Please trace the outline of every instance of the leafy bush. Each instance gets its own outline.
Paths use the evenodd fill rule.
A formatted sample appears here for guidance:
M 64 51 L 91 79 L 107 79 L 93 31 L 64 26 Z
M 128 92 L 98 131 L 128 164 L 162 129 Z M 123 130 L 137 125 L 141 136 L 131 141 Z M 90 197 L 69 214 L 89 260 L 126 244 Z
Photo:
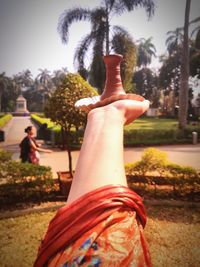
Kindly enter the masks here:
M 11 160 L 10 154 L 4 151 L 0 151 L 0 203 L 5 204 L 21 202 L 28 200 L 40 199 L 52 193 L 53 190 L 55 190 L 54 183 L 52 176 L 51 168 L 49 167 L 36 165 L 28 163 L 23 163 Z
M 150 172 L 154 172 L 155 170 L 160 174 L 163 172 L 167 163 L 167 155 L 166 153 L 155 148 L 148 148 L 146 149 L 145 149 L 143 154 L 141 160 L 136 162 L 132 164 L 129 163 L 125 168 L 128 172 L 129 174 L 134 173 L 141 176 L 142 175 L 143 176 Z
M 12 115 L 10 114 L 6 114 L 0 118 L 0 128 L 4 127 L 12 118 Z
M 12 158 L 12 153 L 8 151 L 6 151 L 2 149 L 0 149 L 0 164 L 11 160 Z
M 176 178 L 176 183 L 173 183 L 174 185 L 176 184 L 180 187 L 178 188 L 181 189 L 181 186 L 189 185 L 190 187 L 191 185 L 194 190 L 196 184 L 200 185 L 200 176 L 196 170 L 190 166 L 181 166 L 177 164 L 172 163 L 168 163 L 166 167 L 166 173 L 167 171 L 170 175 L 170 177 L 172 177 Z
M 168 162 L 166 153 L 154 148 L 149 148 L 145 150 L 141 160 L 133 163 L 129 163 L 125 165 L 126 175 L 127 173 L 127 178 L 129 183 L 137 183 L 145 185 L 149 184 L 154 186 L 155 190 L 157 190 L 156 185 L 172 186 L 174 193 L 185 194 L 187 193 L 192 194 L 198 194 L 200 187 L 200 176 L 198 172 L 193 168 L 189 166 L 182 166 L 174 163 Z
M 16 161 L 8 161 L 4 166 L 3 170 L 3 174 L 0 178 L 1 179 L 6 179 L 6 182 L 9 183 L 28 182 L 35 180 L 45 180 L 52 179 L 52 177 L 51 168 L 49 167 L 31 164 L 32 163 L 23 163 Z
M 11 152 L 0 149 L 0 177 L 4 177 L 5 173 L 6 168 L 7 170 L 7 165 L 12 159 L 12 154 Z

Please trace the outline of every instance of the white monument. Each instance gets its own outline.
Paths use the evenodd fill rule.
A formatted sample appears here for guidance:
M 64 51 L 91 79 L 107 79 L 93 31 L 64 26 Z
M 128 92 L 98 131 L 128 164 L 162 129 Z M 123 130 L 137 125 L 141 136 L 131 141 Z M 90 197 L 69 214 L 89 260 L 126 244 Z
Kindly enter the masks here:
M 28 115 L 29 113 L 29 111 L 27 109 L 27 103 L 26 99 L 22 96 L 22 93 L 16 100 L 16 107 L 15 114 L 18 115 Z

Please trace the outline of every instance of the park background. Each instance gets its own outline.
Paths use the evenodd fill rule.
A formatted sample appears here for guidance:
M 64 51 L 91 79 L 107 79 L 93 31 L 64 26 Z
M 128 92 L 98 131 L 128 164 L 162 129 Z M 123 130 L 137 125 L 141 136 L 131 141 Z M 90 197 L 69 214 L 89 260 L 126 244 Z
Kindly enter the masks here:
M 74 170 L 83 136 L 86 116 L 74 109 L 74 103 L 77 99 L 102 92 L 102 84 L 98 87 L 95 83 L 94 75 L 91 70 L 92 48 L 87 51 L 84 68 L 77 61 L 73 64 L 75 51 L 82 37 L 91 31 L 91 22 L 73 22 L 69 30 L 69 42 L 64 44 L 58 31 L 59 16 L 65 11 L 78 6 L 92 8 L 100 5 L 103 1 L 50 1 L 0 0 L 0 73 L 0 95 L 1 111 L 0 126 L 4 135 L 0 157 L 1 186 L 0 190 L 1 204 L 1 237 L 0 247 L 1 251 L 0 262 L 2 266 L 31 266 L 36 255 L 37 248 L 49 222 L 58 207 L 64 205 L 66 197 L 61 195 L 62 191 L 56 177 L 58 171 Z M 185 6 L 186 2 L 180 0 L 172 1 L 156 0 L 155 14 L 148 20 L 145 10 L 141 8 L 112 17 L 111 24 L 123 26 L 129 33 L 127 43 L 128 52 L 124 51 L 127 61 L 132 59 L 131 71 L 127 77 L 123 77 L 126 91 L 141 94 L 151 101 L 151 112 L 126 128 L 124 132 L 126 172 L 130 187 L 144 197 L 149 219 L 146 230 L 147 237 L 152 255 L 154 266 L 196 266 L 200 264 L 199 251 L 200 247 L 199 240 L 200 219 L 199 214 L 199 164 L 200 148 L 198 142 L 200 131 L 199 121 L 200 99 L 199 71 L 200 67 L 199 46 L 200 29 L 199 22 L 200 6 L 199 1 L 192 0 L 189 21 L 190 73 L 188 79 L 189 86 L 187 91 L 188 105 L 185 127 L 180 127 L 178 112 L 180 96 L 181 66 Z M 44 146 L 54 149 L 52 156 L 41 154 L 41 166 L 22 165 L 19 161 L 19 143 L 24 135 L 23 129 L 30 124 L 36 125 Z M 55 117 L 55 111 L 59 108 L 56 104 L 57 99 L 62 100 L 65 91 L 68 95 L 62 105 L 65 109 L 65 115 Z M 27 104 L 27 110 L 20 111 L 17 107 L 17 100 Z M 69 114 L 73 114 L 76 119 L 70 129 L 66 121 L 71 123 Z M 44 133 L 41 129 L 46 122 L 47 128 Z M 159 145 L 157 149 L 145 147 Z M 62 128 L 67 136 L 62 137 Z M 79 93 L 84 88 L 84 95 Z M 72 161 L 70 166 L 70 153 Z M 83 76 L 78 76 L 77 71 Z M 20 235 L 25 230 L 25 235 Z M 61 90 L 64 84 L 64 92 Z M 85 78 L 90 84 L 86 83 Z

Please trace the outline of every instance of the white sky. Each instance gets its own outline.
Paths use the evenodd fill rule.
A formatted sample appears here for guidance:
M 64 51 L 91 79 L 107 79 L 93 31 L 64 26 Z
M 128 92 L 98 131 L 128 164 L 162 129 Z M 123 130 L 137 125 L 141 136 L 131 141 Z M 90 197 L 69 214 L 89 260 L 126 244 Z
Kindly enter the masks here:
M 74 23 L 70 29 L 69 42 L 67 45 L 63 44 L 57 31 L 58 18 L 64 10 L 75 6 L 92 7 L 99 5 L 102 0 L 9 0 L 0 0 L 0 72 L 5 71 L 8 76 L 10 76 L 26 69 L 30 69 L 33 75 L 36 76 L 39 68 L 46 68 L 51 71 L 65 67 L 70 71 L 75 71 L 73 65 L 73 57 L 75 48 L 79 41 L 85 34 L 89 32 L 90 24 L 85 22 L 78 23 Z M 134 40 L 144 37 L 145 38 L 153 37 L 153 42 L 157 50 L 157 55 L 163 54 L 166 50 L 165 44 L 166 36 L 166 32 L 170 30 L 174 30 L 178 27 L 183 26 L 184 18 L 185 0 L 155 0 L 157 7 L 154 17 L 148 21 L 144 10 L 140 9 L 134 11 L 130 13 L 125 13 L 121 16 L 113 17 L 112 22 L 113 25 L 120 25 L 126 28 L 131 34 Z M 191 5 L 190 20 L 200 15 L 200 0 L 191 0 Z M 157 64 L 155 59 L 154 66 Z

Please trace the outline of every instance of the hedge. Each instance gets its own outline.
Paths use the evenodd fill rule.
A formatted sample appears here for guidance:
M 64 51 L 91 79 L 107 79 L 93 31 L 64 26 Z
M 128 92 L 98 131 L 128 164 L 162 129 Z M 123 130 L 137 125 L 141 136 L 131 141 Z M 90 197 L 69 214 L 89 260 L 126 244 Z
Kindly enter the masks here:
M 183 132 L 178 129 L 126 129 L 125 127 L 124 134 L 124 146 L 153 145 L 169 144 L 188 143 L 192 143 L 192 132 L 194 131 L 198 133 L 198 138 L 200 141 L 200 127 L 189 125 L 187 127 Z M 41 115 L 32 114 L 31 116 L 34 122 L 40 127 L 43 123 L 47 123 L 48 129 L 54 131 L 55 140 L 55 144 L 61 144 L 61 138 L 60 127 L 58 126 L 49 119 L 41 117 Z M 73 131 L 71 138 L 72 142 L 72 147 L 80 148 L 83 138 L 84 130 Z
M 51 135 L 50 131 L 53 131 L 54 137 L 54 141 L 56 145 L 61 145 L 62 143 L 62 138 L 60 126 L 57 125 L 47 118 L 40 117 L 40 115 L 32 114 L 31 117 L 34 122 L 35 122 L 40 128 L 42 124 L 46 123 L 48 128 L 47 131 L 49 131 L 49 136 Z M 83 138 L 84 130 L 76 130 L 72 131 L 70 136 L 67 137 L 70 138 L 71 148 L 80 148 L 81 144 L 82 144 Z
M 126 146 L 141 145 L 153 145 L 168 144 L 187 143 L 191 143 L 192 141 L 192 133 L 194 130 L 192 127 L 187 127 L 183 132 L 178 129 L 152 130 L 147 129 L 141 130 L 135 130 L 133 129 L 129 130 L 125 130 L 124 135 L 124 145 Z M 198 134 L 198 138 L 200 141 L 200 128 L 195 128 L 195 130 Z
M 0 128 L 2 128 L 12 119 L 12 115 L 10 114 L 7 114 L 3 115 L 0 119 Z
M 12 161 L 10 152 L 0 150 L 0 203 L 3 204 L 15 203 L 19 202 L 23 202 L 27 200 L 40 200 L 45 197 L 52 193 L 54 189 L 54 182 L 52 176 L 51 168 L 46 166 L 41 166 L 28 163 L 23 163 L 16 161 Z
M 157 186 L 169 186 L 173 189 L 174 195 L 182 195 L 188 193 L 192 195 L 192 198 L 200 193 L 200 173 L 196 170 L 190 166 L 182 166 L 168 161 L 166 153 L 157 149 L 153 148 L 149 148 L 145 150 L 141 160 L 133 163 L 126 164 L 125 167 L 127 177 L 130 188 L 134 184 L 140 183 L 139 185 L 143 184 L 144 187 L 149 185 L 153 185 L 156 193 Z

